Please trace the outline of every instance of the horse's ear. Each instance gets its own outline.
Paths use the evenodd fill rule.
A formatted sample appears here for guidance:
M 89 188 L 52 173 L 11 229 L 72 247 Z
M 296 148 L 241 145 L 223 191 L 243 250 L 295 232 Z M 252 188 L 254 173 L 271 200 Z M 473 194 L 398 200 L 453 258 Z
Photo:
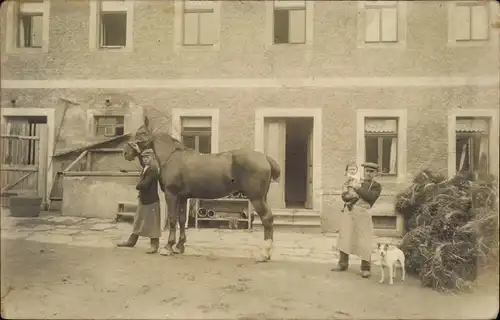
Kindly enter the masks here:
M 146 116 L 144 116 L 144 124 L 146 128 L 149 128 L 149 118 Z

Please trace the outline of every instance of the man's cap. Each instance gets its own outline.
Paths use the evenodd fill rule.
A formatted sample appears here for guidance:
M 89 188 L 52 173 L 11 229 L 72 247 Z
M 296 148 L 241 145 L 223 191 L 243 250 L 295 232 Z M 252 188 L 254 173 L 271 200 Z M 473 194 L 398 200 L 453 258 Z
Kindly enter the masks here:
M 363 167 L 368 168 L 373 170 L 378 171 L 379 167 L 379 165 L 375 163 L 369 162 L 367 162 L 362 164 Z
M 141 156 L 150 156 L 154 155 L 154 151 L 151 149 L 145 149 L 141 154 Z

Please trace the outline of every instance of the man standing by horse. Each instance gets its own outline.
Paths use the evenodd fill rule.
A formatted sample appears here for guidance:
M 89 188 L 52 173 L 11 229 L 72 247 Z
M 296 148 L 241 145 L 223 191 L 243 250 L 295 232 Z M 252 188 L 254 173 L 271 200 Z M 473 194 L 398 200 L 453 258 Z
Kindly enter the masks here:
M 354 186 L 354 190 L 357 194 L 359 199 L 342 212 L 342 216 L 337 247 L 340 252 L 340 256 L 337 267 L 332 268 L 332 271 L 344 271 L 348 269 L 349 261 L 349 254 L 353 254 L 358 256 L 362 259 L 361 264 L 361 277 L 366 278 L 370 277 L 372 244 L 373 238 L 373 225 L 370 210 L 381 194 L 382 186 L 372 178 L 378 170 L 378 165 L 374 163 L 365 163 L 361 166 L 364 167 L 364 178 L 362 182 Z M 345 203 L 351 201 L 347 191 L 342 193 L 342 199 Z
M 159 239 L 161 235 L 161 227 L 160 206 L 158 192 L 158 168 L 152 162 L 154 155 L 153 149 L 146 149 L 141 154 L 141 162 L 144 166 L 139 182 L 136 187 L 139 192 L 139 202 L 133 226 L 133 230 L 128 240 L 117 245 L 119 247 L 135 247 L 139 236 L 150 237 L 151 248 L 145 253 L 151 254 L 156 253 L 159 248 Z

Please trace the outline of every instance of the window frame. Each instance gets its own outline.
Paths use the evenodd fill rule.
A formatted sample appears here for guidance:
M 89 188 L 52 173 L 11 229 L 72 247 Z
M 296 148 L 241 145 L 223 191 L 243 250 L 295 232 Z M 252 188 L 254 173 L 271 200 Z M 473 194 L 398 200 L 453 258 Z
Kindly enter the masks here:
M 405 182 L 407 178 L 407 109 L 389 109 L 385 110 L 373 109 L 361 109 L 357 111 L 357 146 L 356 157 L 357 163 L 361 164 L 365 162 L 366 156 L 365 121 L 367 119 L 381 118 L 382 119 L 397 119 L 397 137 L 396 160 L 396 174 L 388 174 L 380 175 L 379 178 L 382 181 L 397 182 Z
M 499 111 L 494 109 L 470 109 L 454 108 L 449 111 L 448 118 L 448 177 L 453 177 L 456 173 L 456 162 L 457 158 L 456 141 L 457 136 L 456 127 L 457 118 L 485 118 L 489 120 L 488 147 L 488 172 L 491 174 L 498 175 L 499 171 L 499 158 L 498 160 L 499 152 L 498 148 L 499 140 Z
M 219 125 L 220 121 L 219 114 L 219 109 L 213 108 L 193 109 L 173 108 L 172 111 L 172 129 L 171 127 L 172 136 L 182 142 L 182 118 L 188 118 L 211 117 L 211 129 L 210 133 L 211 137 L 211 153 L 213 154 L 219 152 Z
M 6 36 L 5 34 L 6 52 L 9 53 L 41 53 L 39 52 L 47 53 L 49 49 L 50 10 L 50 0 L 42 0 L 38 3 L 34 3 L 36 4 L 31 6 L 39 5 L 39 8 L 34 8 L 34 12 L 28 11 L 23 15 L 42 15 L 42 47 L 20 47 L 20 19 L 23 14 L 21 14 L 21 3 L 17 1 L 7 1 L 7 11 L 5 27 Z
M 94 126 L 94 136 L 99 137 L 116 137 L 125 135 L 125 116 L 123 115 L 94 114 L 93 116 Z M 115 118 L 118 120 L 116 124 L 109 125 L 105 125 L 99 124 L 99 120 L 104 118 Z M 107 134 L 106 131 L 109 128 L 113 128 L 115 133 L 113 134 Z M 100 135 L 98 131 L 100 127 L 104 127 L 104 134 Z M 123 131 L 121 135 L 116 134 L 116 130 L 121 127 Z M 119 120 L 121 117 L 121 121 Z
M 489 46 L 497 49 L 498 43 L 499 43 L 497 35 L 496 37 L 494 28 L 492 28 L 491 23 L 496 20 L 499 13 L 499 4 L 495 1 L 491 1 L 485 2 L 481 0 L 476 1 L 472 0 L 466 1 L 451 1 L 447 3 L 448 7 L 448 36 L 447 47 L 485 47 Z M 478 5 L 483 5 L 487 6 L 488 12 L 488 38 L 483 40 L 456 40 L 456 10 L 457 6 L 476 6 Z
M 174 41 L 174 53 L 179 54 L 186 51 L 220 51 L 221 10 L 221 1 L 219 0 L 206 1 L 186 0 L 174 1 L 174 34 L 175 32 Z M 215 20 L 214 33 L 214 39 L 213 44 L 192 44 L 184 45 L 184 18 L 186 9 L 190 12 L 208 12 L 212 11 L 214 22 Z
M 407 41 L 407 1 L 358 1 L 357 35 L 357 48 L 392 48 L 405 49 Z M 380 9 L 390 7 L 395 7 L 397 11 L 397 20 L 396 25 L 397 31 L 396 35 L 397 41 L 366 42 L 366 19 L 367 9 L 380 8 Z M 382 22 L 380 22 L 380 29 L 382 25 Z M 381 33 L 379 37 L 382 37 Z
M 98 0 L 94 1 L 89 1 L 90 10 L 89 27 L 89 45 L 90 51 L 117 52 L 129 52 L 133 51 L 134 19 L 134 12 L 135 0 Z M 102 46 L 102 12 L 111 13 L 117 13 L 126 12 L 126 42 L 125 46 Z M 113 4 L 112 2 L 122 2 L 124 6 L 112 10 Z M 107 1 L 111 2 L 108 6 L 111 8 L 102 11 L 102 3 Z
M 292 1 L 281 0 L 279 1 L 272 0 L 268 1 L 265 1 L 266 11 L 265 42 L 266 49 L 271 50 L 286 50 L 289 48 L 297 48 L 310 47 L 313 45 L 314 31 L 314 5 L 315 1 L 311 1 L 305 0 L 305 5 Z M 283 9 L 295 10 L 304 8 L 305 12 L 305 43 L 274 43 L 274 13 L 276 4 L 278 8 Z
M 381 169 L 383 166 L 383 138 L 387 137 L 396 138 L 396 142 L 397 144 L 399 139 L 397 131 L 396 133 L 377 132 L 379 133 L 371 132 L 365 132 L 364 136 L 365 142 L 365 160 L 366 158 L 366 143 L 367 137 L 376 137 L 377 139 L 378 156 L 377 163 Z M 395 173 L 384 173 L 380 170 L 379 174 L 384 177 L 397 177 L 398 169 L 398 147 L 396 144 L 396 168 Z M 365 120 L 369 119 L 373 119 L 373 117 L 366 117 Z M 391 120 L 394 118 L 380 118 L 383 119 Z M 399 119 L 394 119 L 397 121 Z
M 294 1 L 278 1 L 274 0 L 276 1 L 272 1 L 273 7 L 272 30 L 273 34 L 272 39 L 272 45 L 303 45 L 307 43 L 307 31 L 308 27 L 307 22 L 308 22 L 307 9 L 307 2 L 305 1 L 294 3 Z M 304 11 L 304 38 L 303 42 L 290 42 L 290 24 L 291 26 L 290 13 L 292 11 Z M 288 42 L 275 42 L 276 29 L 275 20 L 276 11 L 286 11 L 288 15 Z

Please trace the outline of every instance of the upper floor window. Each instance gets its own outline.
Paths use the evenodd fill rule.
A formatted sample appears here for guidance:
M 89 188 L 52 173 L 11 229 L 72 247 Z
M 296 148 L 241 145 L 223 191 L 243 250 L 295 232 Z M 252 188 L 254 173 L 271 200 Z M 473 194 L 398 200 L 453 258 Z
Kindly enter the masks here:
M 387 3 L 379 3 L 375 2 L 373 3 L 369 3 L 365 5 L 365 43 L 373 42 L 377 43 L 384 42 L 398 42 L 398 6 L 397 2 Z
M 101 1 L 99 11 L 100 47 L 107 48 L 121 48 L 126 46 L 127 40 L 127 7 L 125 1 Z
M 217 29 L 216 24 L 218 23 L 215 12 L 215 1 L 191 0 L 185 0 L 183 4 L 183 43 L 184 46 L 212 46 L 216 41 Z
M 454 17 L 455 21 L 453 21 L 455 29 L 455 41 L 481 41 L 488 40 L 489 36 L 489 3 L 486 1 L 476 2 L 457 2 L 456 4 Z
M 485 118 L 459 117 L 456 120 L 456 172 L 488 172 L 489 166 L 489 119 Z
M 23 48 L 41 48 L 43 44 L 43 0 L 41 1 L 24 1 L 19 3 L 18 20 L 19 20 L 18 27 L 18 47 Z
M 181 126 L 182 124 L 181 133 L 182 141 L 186 146 L 195 150 L 201 153 L 212 153 L 212 147 L 211 143 L 212 137 L 212 117 L 181 117 Z
M 397 175 L 398 147 L 398 118 L 365 118 L 365 126 L 364 130 L 365 140 L 365 161 L 376 163 L 378 164 L 382 175 Z
M 124 134 L 124 116 L 95 116 L 95 135 L 100 136 L 109 137 L 120 136 Z
M 133 18 L 134 0 L 98 0 L 94 1 L 90 1 L 89 42 L 91 50 L 96 49 L 112 49 L 131 50 L 133 41 Z
M 291 43 L 292 44 L 302 44 L 306 43 L 306 1 L 302 0 L 274 0 L 273 17 L 273 33 L 274 35 L 273 40 L 275 44 Z

